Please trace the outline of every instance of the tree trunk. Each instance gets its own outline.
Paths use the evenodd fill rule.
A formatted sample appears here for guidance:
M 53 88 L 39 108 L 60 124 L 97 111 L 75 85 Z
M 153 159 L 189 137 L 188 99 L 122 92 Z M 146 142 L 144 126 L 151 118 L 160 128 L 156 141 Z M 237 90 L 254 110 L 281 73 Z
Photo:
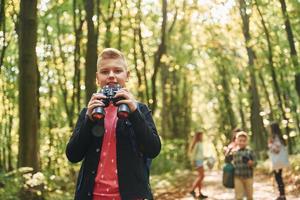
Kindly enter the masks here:
M 58 81 L 59 85 L 62 95 L 62 100 L 65 111 L 67 115 L 68 125 L 72 131 L 73 127 L 74 128 L 73 118 L 74 112 L 73 107 L 69 106 L 68 101 L 69 96 L 69 92 L 67 88 L 67 80 L 65 68 L 63 67 L 61 70 L 57 67 L 58 65 L 55 53 L 56 52 L 54 49 L 53 45 L 51 45 L 51 48 L 54 59 L 54 63 L 56 67 L 56 70 L 58 74 Z M 66 58 L 65 54 L 63 50 L 62 43 L 60 39 L 59 35 L 61 35 L 61 30 L 59 17 L 58 13 L 56 17 L 57 33 L 57 44 L 58 42 L 59 55 L 61 59 L 64 66 L 66 66 Z M 71 105 L 75 104 L 74 103 L 72 100 Z
M 167 0 L 162 0 L 162 12 L 163 18 L 161 26 L 161 38 L 160 43 L 157 50 L 154 55 L 154 64 L 153 66 L 154 70 L 151 78 L 152 82 L 151 85 L 152 93 L 152 97 L 151 108 L 153 113 L 155 112 L 157 105 L 157 90 L 156 92 L 157 87 L 156 84 L 157 74 L 161 64 L 161 59 L 162 55 L 166 52 L 166 46 L 165 42 L 166 36 L 167 16 Z
M 284 19 L 285 28 L 290 48 L 290 54 L 294 68 L 295 68 L 295 87 L 298 95 L 300 98 L 300 68 L 298 60 L 297 51 L 295 45 L 295 43 L 292 29 L 291 25 L 287 11 L 287 8 L 285 0 L 279 0 L 281 5 L 281 8 Z
M 183 131 L 186 141 L 188 141 L 188 137 L 190 132 L 191 132 L 192 128 L 191 124 L 192 120 L 191 121 L 192 113 L 192 98 L 186 98 L 188 99 L 181 98 L 181 101 L 185 102 L 186 100 L 186 103 L 182 103 L 183 105 L 183 117 L 184 121 L 183 122 Z M 193 91 L 186 76 L 184 76 L 183 85 L 183 97 L 192 96 L 193 96 Z
M 94 14 L 94 10 L 98 11 L 98 9 L 95 9 L 94 2 L 94 0 L 86 0 L 85 3 L 86 17 L 88 33 L 88 37 L 86 54 L 85 59 L 85 90 L 86 94 L 85 99 L 86 104 L 88 103 L 93 93 L 96 92 L 96 81 L 95 76 L 96 78 L 97 64 L 97 55 L 98 33 L 98 26 L 95 26 L 92 18 L 93 18 Z
M 244 108 L 243 110 L 244 105 L 243 107 L 242 97 L 239 96 L 238 98 L 239 100 L 238 99 L 239 105 L 239 113 L 241 118 L 242 130 L 248 131 L 247 130 L 247 128 L 245 119 Z M 239 94 L 241 95 L 243 94 L 242 87 L 242 79 L 239 75 Z
M 138 28 L 139 44 L 141 55 L 143 63 L 143 78 L 145 86 L 145 90 L 147 102 L 148 105 L 150 102 L 150 95 L 147 75 L 147 66 L 146 53 L 144 49 L 142 34 L 141 27 L 142 16 L 141 7 L 141 0 L 138 0 L 138 6 L 137 4 L 138 10 L 137 18 L 138 22 Z
M 250 35 L 250 20 L 249 22 L 250 17 L 247 13 L 247 5 L 245 1 L 246 0 L 239 0 L 240 10 L 240 14 L 242 21 L 242 25 L 243 33 L 245 40 L 245 44 L 247 52 L 248 58 L 248 66 L 250 77 L 250 96 L 251 114 L 250 119 L 252 134 L 252 139 L 254 140 L 254 144 L 256 151 L 257 154 L 262 151 L 266 148 L 266 136 L 265 132 L 262 118 L 260 114 L 261 109 L 259 96 L 257 88 L 257 85 L 255 73 L 255 65 L 254 67 L 255 59 L 255 53 L 253 49 L 250 45 L 251 36 Z
M 173 91 L 166 87 L 168 82 L 169 76 L 168 70 L 168 66 L 167 65 L 163 65 L 161 71 L 160 78 L 161 76 L 161 91 L 162 99 L 161 116 L 164 116 L 164 118 L 166 122 L 168 121 L 170 116 L 170 112 L 169 107 L 171 107 L 170 104 L 169 98 L 168 91 L 172 92 Z M 161 133 L 163 137 L 167 137 L 170 135 L 169 132 L 169 123 L 162 123 L 161 125 L 161 129 L 162 129 Z
M 169 112 L 172 114 L 170 115 L 171 121 L 171 125 L 170 129 L 172 136 L 170 137 L 175 138 L 179 138 L 180 134 L 178 120 L 179 117 L 180 119 L 180 114 L 178 110 L 178 104 L 177 102 L 180 97 L 179 98 L 179 94 L 178 90 L 179 84 L 177 76 L 175 70 L 170 73 L 171 84 L 170 82 L 170 108 Z
M 1 10 L 0 15 L 0 27 L 2 28 L 3 23 L 5 20 L 5 3 L 6 5 L 5 0 L 1 0 L 0 3 L 0 12 Z
M 7 135 L 7 139 L 6 137 L 7 143 L 6 141 L 7 145 L 6 147 L 8 152 L 7 153 L 7 160 L 8 164 L 7 169 L 8 171 L 12 171 L 14 169 L 13 164 L 13 158 L 12 143 L 13 143 L 12 139 L 12 135 L 13 119 L 14 119 L 13 115 L 10 114 L 8 117 L 7 128 L 8 128 Z M 9 112 L 12 113 L 12 108 L 13 107 L 9 106 Z
M 189 124 L 188 119 L 188 115 L 190 115 L 187 108 L 191 105 L 187 103 L 188 100 L 179 96 L 180 88 L 181 90 L 179 79 L 186 76 L 177 71 L 170 72 L 169 69 L 171 69 L 175 66 L 170 65 L 167 61 L 166 63 L 161 63 L 160 79 L 161 85 L 161 94 L 162 98 L 161 103 L 162 103 L 161 110 L 161 115 L 164 116 L 165 121 L 161 125 L 163 135 L 168 138 L 177 138 L 183 136 L 188 136 L 188 132 L 184 131 L 188 129 Z M 166 32 L 166 44 L 172 41 L 170 37 L 176 21 L 177 17 L 177 8 L 176 12 L 170 27 Z M 181 28 L 181 33 L 187 27 L 183 26 Z M 182 88 L 183 93 L 189 88 Z M 166 54 L 168 50 L 166 46 L 164 54 Z M 180 101 L 185 101 L 181 105 Z M 186 120 L 187 124 L 182 124 Z M 178 73 L 182 75 L 178 77 Z
M 81 108 L 81 89 L 80 85 L 81 73 L 80 67 L 81 61 L 80 63 L 81 51 L 81 42 L 83 29 L 82 29 L 84 21 L 81 14 L 81 7 L 79 3 L 77 3 L 77 0 L 73 0 L 73 27 L 75 34 L 75 42 L 74 47 L 75 45 L 74 52 L 74 68 L 73 85 L 72 102 L 70 112 L 71 110 L 71 116 L 73 119 L 74 113 L 79 113 L 79 112 Z M 76 10 L 80 10 L 77 13 Z
M 38 115 L 38 77 L 37 58 L 35 49 L 37 41 L 37 0 L 20 0 L 20 21 L 19 44 L 19 120 L 19 156 L 18 163 L 19 167 L 32 167 L 35 171 L 39 170 L 39 133 L 38 126 L 39 128 Z
M 5 8 L 5 0 L 1 0 L 0 9 L 0 31 L 2 31 L 2 36 L 0 36 L 0 40 L 1 39 L 3 44 L 1 44 L 2 48 L 0 54 L 0 75 L 1 73 L 1 69 L 3 65 L 5 53 L 8 46 L 8 42 L 6 36 L 6 25 Z
M 2 107 L 2 119 L 0 125 L 0 139 L 1 141 L 0 146 L 1 146 L 0 151 L 0 171 L 9 171 L 13 170 L 13 162 L 12 141 L 12 133 L 14 114 L 14 105 L 13 103 L 15 99 L 13 92 L 6 83 L 10 77 L 4 77 L 4 81 L 0 83 L 1 89 L 3 92 L 1 102 L 3 106 Z
M 293 146 L 292 137 L 291 139 L 289 132 L 290 134 L 290 129 L 289 127 L 290 121 L 287 117 L 286 119 L 284 119 L 286 123 L 284 127 L 286 131 L 287 138 L 288 144 L 288 149 L 289 153 L 293 153 Z M 290 89 L 288 85 L 285 85 L 285 89 L 283 95 L 284 104 L 286 108 L 292 108 L 292 106 L 290 104 L 291 99 L 290 98 L 291 93 Z M 283 76 L 284 76 L 282 72 L 280 75 L 280 77 L 282 84 L 284 84 L 284 80 L 285 81 Z
M 290 83 L 287 79 L 289 72 L 286 70 L 280 70 L 278 73 L 279 84 L 282 88 L 282 96 L 283 106 L 286 108 L 291 108 L 292 113 L 294 113 L 294 117 L 296 121 L 295 123 L 296 129 L 300 130 L 298 121 L 298 116 L 297 112 L 298 108 L 297 109 L 298 104 L 297 99 L 298 97 L 294 95 L 293 96 L 293 92 L 291 92 L 291 87 Z M 280 57 L 280 63 L 281 69 L 285 69 L 286 67 L 286 58 L 284 54 Z M 291 143 L 289 142 L 290 140 L 288 137 L 289 152 L 290 154 L 293 150 L 293 147 Z M 291 123 L 292 122 L 287 121 L 288 123 L 285 123 L 285 130 L 289 130 L 289 123 Z M 277 32 L 275 33 L 276 37 L 277 43 L 279 43 L 279 36 Z M 290 131 L 286 131 L 287 134 Z M 287 136 L 289 137 L 289 133 Z
M 123 2 L 124 1 L 120 0 L 120 5 L 121 3 L 120 8 L 120 15 L 118 25 L 118 45 L 117 45 L 119 50 L 121 51 L 122 49 L 122 33 L 123 25 L 122 27 L 123 14 L 122 5 L 123 7 Z
M 262 13 L 256 0 L 256 6 L 259 14 L 261 18 L 261 20 L 266 38 L 268 46 L 268 58 L 271 75 L 273 84 L 277 98 L 278 103 L 277 104 L 282 114 L 283 119 L 287 121 L 288 121 L 288 118 L 282 102 L 281 94 L 279 85 L 277 80 L 277 76 L 274 65 L 273 58 L 273 51 L 271 42 L 270 35 L 268 30 L 264 19 Z M 288 126 L 286 128 L 286 134 L 289 135 L 290 130 Z
M 137 52 L 136 48 L 137 44 L 136 45 L 137 41 L 136 42 L 137 38 L 137 31 L 134 27 L 134 32 L 133 36 L 134 34 L 133 43 L 133 49 L 134 63 L 134 67 L 135 71 L 138 81 L 138 96 L 141 101 L 144 101 L 144 97 L 142 89 L 141 91 L 142 85 L 142 77 L 138 67 L 137 56 Z
M 236 122 L 234 112 L 232 108 L 232 104 L 230 98 L 230 90 L 228 82 L 228 74 L 226 70 L 224 65 L 220 64 L 220 66 L 218 66 L 221 80 L 221 84 L 223 88 L 223 100 L 226 106 L 225 108 L 226 110 L 226 118 L 227 116 L 232 130 L 235 128 L 236 128 Z
M 103 14 L 103 12 L 101 12 L 102 17 L 104 21 L 106 28 L 104 43 L 104 47 L 109 48 L 107 47 L 111 47 L 112 33 L 111 29 L 111 25 L 114 19 L 114 15 L 116 7 L 116 2 L 117 1 L 113 0 L 113 3 L 112 12 L 111 9 L 111 3 L 112 1 L 109 1 L 108 8 L 108 12 L 110 15 L 106 18 Z
M 0 125 L 0 164 L 0 170 L 1 172 L 5 172 L 6 170 L 6 156 L 5 152 L 6 146 L 6 140 L 5 142 L 6 137 L 7 127 L 8 125 L 7 118 L 9 115 L 8 108 L 6 108 L 10 105 L 6 103 L 7 94 L 6 93 L 6 88 L 5 86 L 6 80 L 3 80 L 3 82 L 0 82 L 1 90 L 2 88 L 3 93 L 1 101 L 3 112 L 1 118 L 2 116 L 2 119 Z
M 273 108 L 270 97 L 269 93 L 267 89 L 267 87 L 265 83 L 264 77 L 262 76 L 261 72 L 258 72 L 258 75 L 262 85 L 263 90 L 265 94 L 265 97 L 268 103 L 270 111 L 269 117 L 272 122 L 274 119 Z

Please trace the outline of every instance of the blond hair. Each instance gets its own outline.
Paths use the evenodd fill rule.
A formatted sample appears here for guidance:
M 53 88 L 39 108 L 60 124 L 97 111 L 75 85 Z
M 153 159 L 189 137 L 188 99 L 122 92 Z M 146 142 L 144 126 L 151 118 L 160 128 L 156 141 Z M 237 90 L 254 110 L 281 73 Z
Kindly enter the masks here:
M 236 138 L 243 137 L 247 138 L 248 140 L 248 134 L 246 132 L 242 131 L 238 132 L 237 131 Z
M 126 70 L 127 68 L 127 62 L 125 57 L 123 53 L 117 49 L 113 48 L 106 48 L 98 55 L 97 64 L 97 68 L 99 71 L 100 65 L 102 60 L 109 59 L 120 59 L 124 62 L 124 66 Z
M 196 131 L 194 136 L 192 140 L 191 147 L 190 145 L 190 150 L 193 150 L 195 146 L 196 143 L 200 140 L 200 136 L 204 135 L 203 134 L 203 132 L 201 131 Z

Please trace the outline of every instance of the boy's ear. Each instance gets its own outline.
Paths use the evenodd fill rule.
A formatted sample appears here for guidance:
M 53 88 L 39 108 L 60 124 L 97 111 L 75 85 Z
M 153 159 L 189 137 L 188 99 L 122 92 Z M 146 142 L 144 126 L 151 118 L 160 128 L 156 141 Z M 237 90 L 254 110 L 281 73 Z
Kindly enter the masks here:
M 130 76 L 130 71 L 127 71 L 127 77 L 126 82 L 129 80 Z
M 98 79 L 98 75 L 99 75 L 97 70 L 96 74 L 96 78 L 95 81 L 97 86 L 100 86 Z

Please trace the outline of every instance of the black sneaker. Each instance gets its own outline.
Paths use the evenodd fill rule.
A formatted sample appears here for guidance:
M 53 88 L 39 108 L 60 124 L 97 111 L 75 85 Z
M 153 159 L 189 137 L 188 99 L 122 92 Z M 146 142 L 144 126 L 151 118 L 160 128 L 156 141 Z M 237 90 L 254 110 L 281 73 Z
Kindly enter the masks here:
M 190 194 L 191 196 L 192 194 L 193 198 L 196 198 L 196 194 L 195 191 L 191 191 Z
M 280 196 L 275 200 L 286 200 L 286 197 L 284 196 Z
M 204 196 L 201 192 L 199 198 L 200 200 L 203 199 L 205 199 L 209 197 L 205 195 Z

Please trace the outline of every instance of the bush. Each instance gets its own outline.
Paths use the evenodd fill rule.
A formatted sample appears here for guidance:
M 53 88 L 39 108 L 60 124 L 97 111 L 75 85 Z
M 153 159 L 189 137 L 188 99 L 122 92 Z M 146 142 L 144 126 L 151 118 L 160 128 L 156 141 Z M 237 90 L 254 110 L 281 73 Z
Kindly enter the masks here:
M 173 139 L 171 140 L 163 140 L 162 143 L 162 149 L 158 157 L 155 158 L 152 163 L 151 168 L 151 174 L 157 174 L 155 175 L 162 174 L 168 172 L 174 172 L 175 170 L 186 169 L 190 164 L 187 156 L 186 155 L 186 141 L 182 139 Z
M 20 192 L 24 186 L 23 181 L 23 175 L 28 174 L 32 172 L 32 168 L 19 168 L 19 169 L 11 171 L 12 172 L 4 173 L 5 172 L 0 173 L 0 199 L 3 200 L 19 200 Z
M 0 173 L 0 200 L 20 200 L 24 199 L 45 200 L 49 199 L 54 200 L 64 200 L 73 199 L 73 192 L 70 192 L 75 186 L 69 175 L 64 178 L 48 173 L 36 172 L 38 173 L 33 173 L 32 168 L 19 168 L 19 169 L 6 173 Z

